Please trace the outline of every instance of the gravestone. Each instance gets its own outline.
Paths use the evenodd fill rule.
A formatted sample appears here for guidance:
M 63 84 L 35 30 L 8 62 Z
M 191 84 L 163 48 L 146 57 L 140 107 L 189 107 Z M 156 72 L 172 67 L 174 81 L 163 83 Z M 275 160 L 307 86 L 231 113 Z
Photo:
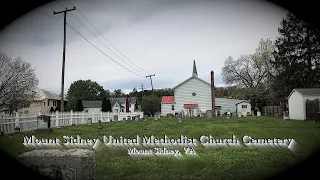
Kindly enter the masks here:
M 178 123 L 182 123 L 182 114 L 181 111 L 178 115 Z
M 77 149 L 63 150 L 53 149 L 51 150 L 35 150 L 27 152 L 22 154 L 17 157 L 18 162 L 31 169 L 36 171 L 41 174 L 52 179 L 60 179 L 79 180 L 96 179 L 94 174 L 96 165 L 95 153 L 93 151 L 85 149 Z
M 49 132 L 51 131 L 51 123 L 50 125 L 51 120 L 49 119 L 52 117 L 45 115 L 41 115 L 37 116 L 37 127 L 36 131 Z
M 100 121 L 99 119 L 98 124 L 97 130 L 99 130 L 103 129 L 103 128 L 101 124 L 101 119 Z
M 87 123 L 90 124 L 92 123 L 92 119 L 90 118 L 88 118 Z
M 261 116 L 261 112 L 259 110 L 257 113 L 257 116 Z
M 114 122 L 117 122 L 118 120 L 118 115 L 114 115 L 114 119 L 113 117 Z

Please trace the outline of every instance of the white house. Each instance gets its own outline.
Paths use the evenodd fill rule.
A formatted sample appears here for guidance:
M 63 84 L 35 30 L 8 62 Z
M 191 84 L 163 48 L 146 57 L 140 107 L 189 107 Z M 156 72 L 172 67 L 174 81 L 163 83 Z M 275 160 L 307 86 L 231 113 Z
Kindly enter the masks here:
M 119 97 L 117 98 L 109 98 L 110 100 L 111 105 L 112 109 L 112 112 L 118 113 L 123 112 L 137 112 L 138 110 L 138 106 L 137 108 L 138 101 L 137 97 L 128 97 L 128 100 L 127 97 Z M 92 113 L 93 112 L 101 112 L 102 106 L 102 101 L 85 101 L 81 102 L 83 103 L 84 112 Z M 128 107 L 127 105 L 128 103 Z
M 30 102 L 29 106 L 20 109 L 16 112 L 9 109 L 7 109 L 1 112 L 2 117 L 3 116 L 9 116 L 7 115 L 14 116 L 18 111 L 19 116 L 36 116 L 40 113 L 43 114 L 47 114 L 51 112 L 56 111 L 58 105 L 60 106 L 61 101 L 61 97 L 57 94 L 53 93 L 53 92 L 41 89 L 39 89 L 34 92 L 35 96 L 34 100 Z M 65 100 L 65 106 L 67 101 L 68 100 Z
M 289 118 L 291 119 L 298 120 L 305 120 L 306 118 L 306 100 L 311 100 L 320 99 L 320 88 L 314 88 L 306 89 L 308 88 L 304 89 L 293 89 L 287 99 L 288 99 Z
M 197 72 L 195 60 L 193 64 L 193 69 L 192 76 L 179 84 L 173 88 L 174 92 L 174 97 L 167 101 L 163 101 L 161 105 L 161 115 L 164 116 L 170 113 L 175 114 L 181 111 L 184 116 L 200 116 L 204 115 L 208 113 L 214 112 L 214 115 L 218 116 L 223 114 L 229 111 L 232 113 L 236 113 L 236 104 L 244 101 L 245 100 L 229 99 L 219 98 L 215 98 L 214 85 L 214 79 L 213 70 L 211 73 L 211 84 L 199 78 Z M 250 113 L 251 115 L 251 107 L 247 107 L 250 108 Z

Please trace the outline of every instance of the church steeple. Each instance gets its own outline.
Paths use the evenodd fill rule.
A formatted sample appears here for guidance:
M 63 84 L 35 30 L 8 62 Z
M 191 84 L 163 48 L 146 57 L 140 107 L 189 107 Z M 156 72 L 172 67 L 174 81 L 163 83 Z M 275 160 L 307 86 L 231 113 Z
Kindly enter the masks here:
M 196 66 L 195 61 L 194 59 L 193 66 L 193 70 L 192 75 L 193 77 L 197 77 L 198 76 Z

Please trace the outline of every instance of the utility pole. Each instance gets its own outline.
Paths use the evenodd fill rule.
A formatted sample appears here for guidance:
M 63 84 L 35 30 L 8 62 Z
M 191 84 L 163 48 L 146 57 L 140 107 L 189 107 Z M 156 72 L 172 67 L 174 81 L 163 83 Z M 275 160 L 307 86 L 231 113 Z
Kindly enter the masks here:
M 144 91 L 143 84 L 141 84 L 141 88 L 138 88 L 142 90 L 141 93 L 142 91 L 141 100 L 141 112 L 142 110 L 142 105 L 143 93 Z
M 62 70 L 61 87 L 61 112 L 64 112 L 64 82 L 65 66 L 65 59 L 66 43 L 66 16 L 67 12 L 71 11 L 76 10 L 76 7 L 73 7 L 73 9 L 69 9 L 67 8 L 64 10 L 59 12 L 55 12 L 54 10 L 53 14 L 55 14 L 53 15 L 63 13 L 64 15 L 64 32 L 63 49 L 63 55 L 62 66 Z
M 152 79 L 151 77 L 156 75 L 155 74 L 153 75 L 149 75 L 145 77 L 148 78 L 149 77 L 151 81 L 152 90 L 153 92 L 153 88 Z
M 149 77 L 151 82 L 152 90 L 152 94 L 153 96 L 153 89 L 152 78 L 150 77 L 155 76 L 155 74 L 151 75 L 146 76 L 147 79 Z M 155 112 L 153 111 L 155 111 L 154 108 L 154 97 L 152 96 L 152 102 L 153 116 Z

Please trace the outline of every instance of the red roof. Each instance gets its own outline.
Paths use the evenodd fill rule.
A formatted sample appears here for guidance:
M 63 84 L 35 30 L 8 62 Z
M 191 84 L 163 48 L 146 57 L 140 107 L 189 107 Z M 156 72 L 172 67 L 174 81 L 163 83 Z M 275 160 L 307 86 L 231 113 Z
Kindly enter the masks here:
M 193 108 L 197 108 L 198 106 L 198 104 L 184 104 L 184 108 L 186 109 Z
M 174 96 L 162 96 L 162 102 L 160 103 L 174 103 Z

